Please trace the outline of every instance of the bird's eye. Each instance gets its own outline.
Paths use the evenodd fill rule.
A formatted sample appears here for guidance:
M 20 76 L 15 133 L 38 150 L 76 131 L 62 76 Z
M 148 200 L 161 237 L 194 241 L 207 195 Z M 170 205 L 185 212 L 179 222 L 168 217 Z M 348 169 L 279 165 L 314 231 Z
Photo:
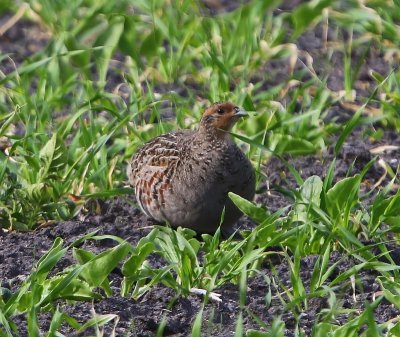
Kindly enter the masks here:
M 217 110 L 218 114 L 223 114 L 225 112 L 224 109 L 220 108 Z

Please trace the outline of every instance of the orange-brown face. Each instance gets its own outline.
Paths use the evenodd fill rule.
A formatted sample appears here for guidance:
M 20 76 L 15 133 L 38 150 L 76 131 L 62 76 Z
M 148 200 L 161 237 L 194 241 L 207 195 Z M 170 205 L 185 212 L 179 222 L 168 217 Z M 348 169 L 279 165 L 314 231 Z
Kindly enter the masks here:
M 228 102 L 222 103 L 215 103 L 204 112 L 201 123 L 209 126 L 213 126 L 214 128 L 219 129 L 226 131 L 229 131 L 240 117 L 247 116 L 247 113 L 242 109 L 232 103 Z

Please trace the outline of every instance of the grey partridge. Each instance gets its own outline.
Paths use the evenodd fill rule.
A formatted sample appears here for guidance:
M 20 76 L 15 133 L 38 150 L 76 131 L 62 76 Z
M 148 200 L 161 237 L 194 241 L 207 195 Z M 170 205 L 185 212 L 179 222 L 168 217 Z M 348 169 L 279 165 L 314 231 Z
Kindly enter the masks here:
M 229 132 L 241 116 L 248 116 L 246 112 L 242 109 L 229 102 L 214 104 L 205 111 L 197 130 L 182 130 L 168 133 L 157 137 L 142 146 L 133 157 L 129 163 L 127 172 L 130 184 L 134 187 L 137 201 L 144 213 L 159 222 L 167 222 L 173 227 L 183 226 L 201 233 L 212 233 L 221 225 L 222 232 L 231 233 L 233 224 L 242 214 L 228 196 L 228 192 L 233 192 L 251 201 L 255 193 L 255 173 L 250 161 L 233 141 Z

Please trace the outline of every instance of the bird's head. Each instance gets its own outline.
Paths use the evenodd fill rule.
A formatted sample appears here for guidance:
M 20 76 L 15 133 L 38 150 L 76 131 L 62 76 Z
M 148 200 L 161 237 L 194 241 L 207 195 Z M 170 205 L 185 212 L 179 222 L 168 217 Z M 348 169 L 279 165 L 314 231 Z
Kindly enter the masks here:
M 241 108 L 229 102 L 224 102 L 222 103 L 216 103 L 210 106 L 204 113 L 201 120 L 201 127 L 204 127 L 209 130 L 212 128 L 216 130 L 230 131 L 231 129 L 240 117 L 248 116 L 247 112 Z

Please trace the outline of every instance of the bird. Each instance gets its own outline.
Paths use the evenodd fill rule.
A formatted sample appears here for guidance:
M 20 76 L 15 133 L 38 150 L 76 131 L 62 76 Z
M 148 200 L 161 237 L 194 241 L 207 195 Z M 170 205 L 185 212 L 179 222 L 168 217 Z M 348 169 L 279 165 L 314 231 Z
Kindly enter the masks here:
M 137 201 L 142 211 L 148 216 L 160 223 L 168 223 L 172 228 L 183 227 L 192 229 L 199 233 L 213 233 L 220 227 L 223 234 L 228 235 L 234 233 L 233 225 L 242 214 L 229 197 L 227 193 L 232 192 L 250 201 L 255 196 L 255 171 L 250 161 L 237 145 L 233 141 L 230 132 L 235 123 L 242 117 L 248 116 L 247 112 L 243 109 L 230 102 L 219 102 L 213 104 L 205 110 L 200 121 L 199 126 L 196 130 L 183 129 L 158 136 L 141 146 L 128 163 L 127 174 L 130 185 L 134 188 Z

